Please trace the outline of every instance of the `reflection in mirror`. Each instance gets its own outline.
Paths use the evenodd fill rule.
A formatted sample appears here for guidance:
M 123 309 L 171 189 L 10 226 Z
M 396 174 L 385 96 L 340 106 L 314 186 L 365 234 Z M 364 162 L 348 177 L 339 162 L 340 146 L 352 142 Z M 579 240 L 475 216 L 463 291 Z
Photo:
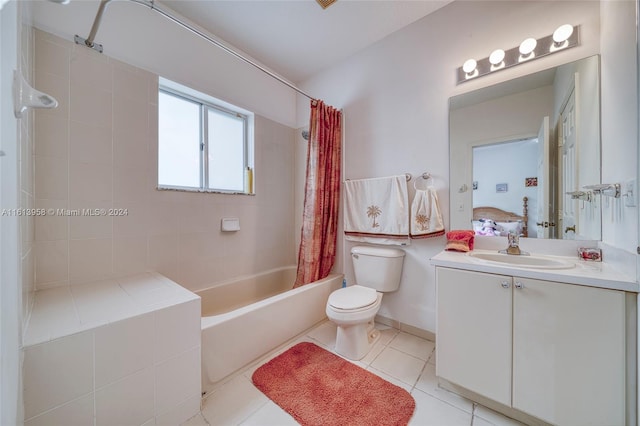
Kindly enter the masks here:
M 480 235 L 506 235 L 510 230 L 527 237 L 601 240 L 600 195 L 595 195 L 583 187 L 600 183 L 600 123 L 599 56 L 594 56 L 571 63 L 450 98 L 450 208 L 452 229 L 467 229 L 471 226 Z

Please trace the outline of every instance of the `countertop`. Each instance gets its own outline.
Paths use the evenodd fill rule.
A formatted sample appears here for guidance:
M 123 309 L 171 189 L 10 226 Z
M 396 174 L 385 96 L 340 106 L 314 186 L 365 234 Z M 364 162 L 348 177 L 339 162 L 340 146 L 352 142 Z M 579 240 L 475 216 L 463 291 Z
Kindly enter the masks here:
M 562 260 L 576 264 L 573 268 L 563 269 L 538 269 L 509 265 L 500 265 L 493 263 L 487 263 L 469 256 L 465 253 L 450 251 L 443 251 L 430 259 L 432 265 L 436 266 L 521 277 L 603 288 L 637 293 L 640 292 L 640 287 L 634 279 L 621 273 L 605 262 L 592 262 L 580 260 L 576 257 L 554 256 L 546 256 L 536 253 L 531 253 L 536 256 Z M 477 250 L 473 252 L 495 253 L 495 250 Z

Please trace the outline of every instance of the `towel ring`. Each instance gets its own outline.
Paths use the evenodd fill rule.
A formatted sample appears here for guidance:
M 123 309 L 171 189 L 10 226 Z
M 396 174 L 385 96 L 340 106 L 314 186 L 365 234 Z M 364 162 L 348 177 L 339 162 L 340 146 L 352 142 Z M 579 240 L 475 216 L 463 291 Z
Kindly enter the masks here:
M 426 172 L 421 175 L 420 176 L 421 179 L 427 182 L 432 178 L 431 174 L 427 172 Z M 417 186 L 418 180 L 417 178 L 414 182 L 414 188 L 416 191 L 420 189 Z M 427 185 L 427 189 L 429 186 L 431 185 Z

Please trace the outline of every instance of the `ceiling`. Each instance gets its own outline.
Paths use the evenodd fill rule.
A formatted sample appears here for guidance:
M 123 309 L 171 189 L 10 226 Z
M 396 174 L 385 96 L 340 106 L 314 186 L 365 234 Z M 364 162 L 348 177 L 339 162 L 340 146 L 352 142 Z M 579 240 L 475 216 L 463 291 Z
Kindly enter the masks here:
M 169 0 L 161 0 L 162 3 L 225 41 L 246 53 L 290 81 L 298 83 L 344 59 L 400 29 L 448 4 L 453 0 L 340 0 L 324 10 L 313 0 Z

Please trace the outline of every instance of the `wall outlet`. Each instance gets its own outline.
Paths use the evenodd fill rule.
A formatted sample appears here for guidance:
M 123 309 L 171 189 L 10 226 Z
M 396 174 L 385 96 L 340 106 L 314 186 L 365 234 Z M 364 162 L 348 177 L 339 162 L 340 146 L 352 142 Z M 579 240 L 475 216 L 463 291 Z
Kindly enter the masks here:
M 631 207 L 635 207 L 637 202 L 636 199 L 637 197 L 636 192 L 636 181 L 637 180 L 633 179 L 628 181 L 623 184 L 622 192 L 622 196 L 624 199 L 625 206 Z

